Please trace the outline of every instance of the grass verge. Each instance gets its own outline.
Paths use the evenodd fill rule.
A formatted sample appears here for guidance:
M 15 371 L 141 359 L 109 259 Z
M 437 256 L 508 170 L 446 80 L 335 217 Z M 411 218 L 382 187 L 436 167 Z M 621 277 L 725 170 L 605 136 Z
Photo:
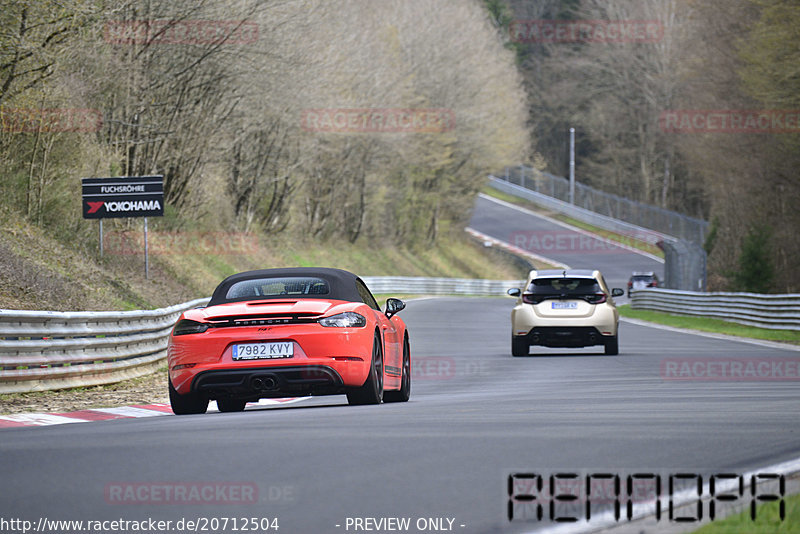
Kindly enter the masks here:
M 103 259 L 91 245 L 77 246 L 61 242 L 39 228 L 1 214 L 0 220 L 8 230 L 0 238 L 0 308 L 13 309 L 71 311 L 82 310 L 130 310 L 162 307 L 209 295 L 222 279 L 233 273 L 256 269 L 301 266 L 339 267 L 367 277 L 386 275 L 460 278 L 523 279 L 527 273 L 509 254 L 483 246 L 461 231 L 443 236 L 434 244 L 421 244 L 415 247 L 400 247 L 391 243 L 360 241 L 355 244 L 335 240 L 317 241 L 310 238 L 291 238 L 284 236 L 246 236 L 246 246 L 233 246 L 225 240 L 236 239 L 237 235 L 214 232 L 160 232 L 155 227 L 150 236 L 150 279 L 144 277 L 144 258 L 138 247 L 107 247 Z M 173 243 L 175 236 L 179 237 L 179 245 Z
M 659 257 L 664 258 L 664 252 L 653 244 L 621 234 L 606 230 L 590 224 L 583 222 L 562 214 L 545 209 L 527 200 L 499 191 L 488 185 L 483 188 L 482 192 L 490 196 L 539 213 L 608 239 Z
M 748 338 L 800 344 L 800 331 L 784 330 L 774 330 L 750 326 L 712 318 L 675 315 L 656 311 L 636 309 L 632 309 L 629 303 L 618 307 L 621 316 L 675 327 Z
M 695 531 L 695 534 L 771 534 L 800 533 L 800 495 L 792 495 L 785 498 L 785 518 L 781 521 L 779 513 L 779 506 L 777 502 L 770 502 L 759 505 L 756 510 L 756 520 L 752 519 L 749 510 L 724 519 L 715 521 Z

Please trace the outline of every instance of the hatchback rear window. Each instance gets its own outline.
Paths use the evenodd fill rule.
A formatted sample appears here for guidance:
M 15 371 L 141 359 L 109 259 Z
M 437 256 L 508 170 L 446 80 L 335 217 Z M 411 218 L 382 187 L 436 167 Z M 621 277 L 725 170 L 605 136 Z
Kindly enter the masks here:
M 577 278 L 545 278 L 533 280 L 525 293 L 541 296 L 546 295 L 556 296 L 554 295 L 587 295 L 599 293 L 602 291 L 597 281 L 593 279 Z
M 257 298 L 265 297 L 317 295 L 326 295 L 330 292 L 328 284 L 324 279 L 313 277 L 282 277 L 280 278 L 265 278 L 245 280 L 233 284 L 228 290 L 225 299 L 232 299 Z

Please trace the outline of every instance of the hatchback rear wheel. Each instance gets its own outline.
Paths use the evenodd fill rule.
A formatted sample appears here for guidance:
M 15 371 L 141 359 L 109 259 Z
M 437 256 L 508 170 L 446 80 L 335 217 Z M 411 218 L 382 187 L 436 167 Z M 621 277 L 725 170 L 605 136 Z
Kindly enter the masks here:
M 525 337 L 518 337 L 512 335 L 512 339 L 511 343 L 512 347 L 512 355 L 516 357 L 519 356 L 527 356 L 529 353 L 530 346 Z
M 618 344 L 618 334 L 610 338 L 605 341 L 605 355 L 618 355 L 619 351 Z

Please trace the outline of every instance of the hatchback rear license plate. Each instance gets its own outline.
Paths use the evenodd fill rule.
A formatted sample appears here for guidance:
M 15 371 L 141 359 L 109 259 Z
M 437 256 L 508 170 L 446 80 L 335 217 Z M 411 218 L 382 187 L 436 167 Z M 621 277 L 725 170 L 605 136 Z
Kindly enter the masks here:
M 254 343 L 233 345 L 232 350 L 232 360 L 271 359 L 289 358 L 293 357 L 293 349 L 294 347 L 292 342 L 271 342 L 267 343 Z
M 551 305 L 551 309 L 576 309 L 577 307 L 577 303 L 575 302 L 557 302 L 553 301 Z

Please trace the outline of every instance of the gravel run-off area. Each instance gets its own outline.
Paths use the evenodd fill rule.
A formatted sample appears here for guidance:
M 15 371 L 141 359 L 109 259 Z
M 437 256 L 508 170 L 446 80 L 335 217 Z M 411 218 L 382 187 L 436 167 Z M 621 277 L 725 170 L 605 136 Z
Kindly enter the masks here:
M 52 391 L 0 395 L 0 415 L 27 413 L 62 413 L 87 409 L 161 403 L 169 403 L 167 388 L 166 368 L 157 372 L 143 377 L 108 385 Z

